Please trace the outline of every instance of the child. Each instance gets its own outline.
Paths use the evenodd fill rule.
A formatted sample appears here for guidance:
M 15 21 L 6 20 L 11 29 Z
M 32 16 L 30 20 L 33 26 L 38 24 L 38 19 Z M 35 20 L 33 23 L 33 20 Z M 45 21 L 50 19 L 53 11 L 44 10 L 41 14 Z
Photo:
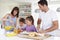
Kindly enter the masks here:
M 22 29 L 26 27 L 25 20 L 24 18 L 20 18 L 19 20 L 19 24 L 20 25 L 16 26 L 15 33 L 17 29 L 19 32 L 17 33 L 23 32 L 23 30 Z
M 26 27 L 25 20 L 24 18 L 20 18 L 19 21 L 19 28 L 21 29 L 25 27 L 25 25 Z
M 28 16 L 26 19 L 26 27 L 21 30 L 23 30 L 29 32 L 37 32 L 37 31 L 34 25 L 34 20 L 32 16 Z

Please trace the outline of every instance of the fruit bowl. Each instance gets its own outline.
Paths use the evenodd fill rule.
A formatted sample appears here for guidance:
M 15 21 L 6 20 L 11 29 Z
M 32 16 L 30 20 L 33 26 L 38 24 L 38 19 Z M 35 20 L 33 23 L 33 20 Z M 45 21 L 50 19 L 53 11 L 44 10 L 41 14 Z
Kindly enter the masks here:
M 14 29 L 13 26 L 5 26 L 5 28 L 4 26 L 5 30 L 13 30 Z

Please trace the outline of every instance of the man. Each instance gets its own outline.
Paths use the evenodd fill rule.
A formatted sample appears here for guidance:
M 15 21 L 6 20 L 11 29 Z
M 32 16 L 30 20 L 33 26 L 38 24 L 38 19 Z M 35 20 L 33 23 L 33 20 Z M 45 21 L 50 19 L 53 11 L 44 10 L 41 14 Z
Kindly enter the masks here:
M 38 3 L 38 5 L 40 9 L 40 10 L 43 12 L 39 14 L 38 23 L 37 21 L 38 27 L 37 25 L 38 32 L 43 33 L 45 33 L 53 31 L 57 29 L 58 29 L 58 21 L 56 16 L 56 12 L 53 11 L 48 8 L 48 4 L 46 0 L 40 0 Z M 42 22 L 42 27 L 40 26 L 41 24 Z

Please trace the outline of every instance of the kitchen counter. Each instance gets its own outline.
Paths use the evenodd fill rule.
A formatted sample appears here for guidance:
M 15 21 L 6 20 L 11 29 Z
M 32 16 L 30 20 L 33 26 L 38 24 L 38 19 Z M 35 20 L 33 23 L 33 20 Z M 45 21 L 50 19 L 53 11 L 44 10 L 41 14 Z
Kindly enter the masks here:
M 0 34 L 0 40 L 33 40 L 33 39 L 21 38 L 17 36 L 11 37 L 7 37 L 3 34 Z M 43 40 L 53 40 L 55 38 L 52 37 L 50 37 L 48 38 Z
M 21 38 L 17 36 L 11 37 L 6 37 L 4 33 L 5 33 L 4 29 L 1 29 L 0 27 L 0 40 L 33 40 L 33 39 Z M 56 30 L 52 32 L 51 32 L 47 34 L 51 34 L 54 35 L 50 37 L 43 40 L 57 40 L 58 39 L 59 40 L 60 36 L 60 30 L 58 30 L 60 29 Z

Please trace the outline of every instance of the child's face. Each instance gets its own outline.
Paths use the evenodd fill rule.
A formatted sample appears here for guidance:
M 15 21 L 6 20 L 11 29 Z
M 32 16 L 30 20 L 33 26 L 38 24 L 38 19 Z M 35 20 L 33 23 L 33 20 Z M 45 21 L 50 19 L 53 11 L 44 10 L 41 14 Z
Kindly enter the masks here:
M 26 19 L 26 23 L 27 25 L 31 25 L 33 23 L 31 21 L 27 20 Z
M 20 26 L 23 26 L 25 24 L 22 22 L 20 22 Z

